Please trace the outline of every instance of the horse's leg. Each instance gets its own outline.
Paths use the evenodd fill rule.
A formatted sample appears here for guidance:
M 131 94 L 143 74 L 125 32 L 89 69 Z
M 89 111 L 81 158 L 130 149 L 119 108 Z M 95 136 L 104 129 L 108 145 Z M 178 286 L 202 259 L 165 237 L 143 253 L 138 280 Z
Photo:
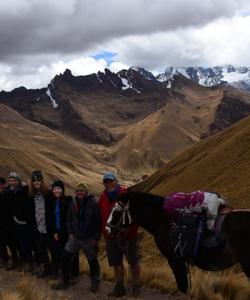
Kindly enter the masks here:
M 225 222 L 225 233 L 227 234 L 231 249 L 232 249 L 236 259 L 240 264 L 246 276 L 250 279 L 250 237 L 249 231 L 250 221 L 250 216 L 249 212 L 240 212 L 238 213 L 233 213 L 226 217 Z
M 184 262 L 182 261 L 175 260 L 175 261 L 172 265 L 172 269 L 175 276 L 178 288 L 180 292 L 187 294 L 188 292 L 188 283 L 187 268 Z
M 156 243 L 158 248 L 161 252 L 167 259 L 170 266 L 174 274 L 179 291 L 187 295 L 188 289 L 188 285 L 187 268 L 184 262 L 179 260 L 174 260 L 174 256 L 172 252 L 170 252 L 168 245 L 168 240 L 166 239 L 167 233 L 164 238 L 161 238 L 165 235 L 159 235 L 161 236 L 155 238 Z
M 230 238 L 230 244 L 234 254 L 237 260 L 240 264 L 246 276 L 250 279 L 250 241 L 241 240 L 240 238 L 234 237 L 235 238 Z

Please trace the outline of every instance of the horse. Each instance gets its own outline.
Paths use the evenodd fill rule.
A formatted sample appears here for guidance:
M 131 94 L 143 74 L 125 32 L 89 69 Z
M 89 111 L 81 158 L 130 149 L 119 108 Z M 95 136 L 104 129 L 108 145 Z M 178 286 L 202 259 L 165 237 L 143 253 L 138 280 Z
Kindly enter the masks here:
M 179 291 L 187 295 L 189 290 L 188 270 L 188 266 L 186 262 L 182 260 L 176 260 L 171 245 L 170 231 L 172 223 L 164 211 L 163 207 L 166 198 L 161 196 L 135 191 L 129 191 L 119 197 L 108 219 L 106 229 L 112 234 L 116 234 L 124 228 L 128 227 L 133 223 L 137 224 L 153 235 L 156 244 L 161 253 L 167 260 L 174 274 Z M 213 251 L 201 242 L 198 253 L 193 262 L 200 269 L 208 271 L 218 271 L 223 270 L 233 265 L 238 262 L 241 266 L 246 276 L 250 279 L 250 211 L 246 210 L 233 210 L 233 209 L 224 214 L 219 214 L 218 218 L 221 223 L 220 231 L 225 241 L 221 247 L 215 251 Z

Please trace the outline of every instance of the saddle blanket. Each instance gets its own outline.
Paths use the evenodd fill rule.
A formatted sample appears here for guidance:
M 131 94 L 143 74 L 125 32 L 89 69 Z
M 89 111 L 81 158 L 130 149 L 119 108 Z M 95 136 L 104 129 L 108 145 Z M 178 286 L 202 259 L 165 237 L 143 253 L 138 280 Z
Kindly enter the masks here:
M 180 192 L 173 193 L 167 196 L 164 202 L 163 208 L 168 217 L 172 218 L 176 218 L 185 213 L 200 214 L 203 208 L 205 208 L 207 212 L 206 214 L 207 218 L 213 218 L 217 216 L 218 209 L 220 205 L 224 205 L 225 201 L 215 193 L 202 191 L 196 191 L 190 194 L 186 193 Z

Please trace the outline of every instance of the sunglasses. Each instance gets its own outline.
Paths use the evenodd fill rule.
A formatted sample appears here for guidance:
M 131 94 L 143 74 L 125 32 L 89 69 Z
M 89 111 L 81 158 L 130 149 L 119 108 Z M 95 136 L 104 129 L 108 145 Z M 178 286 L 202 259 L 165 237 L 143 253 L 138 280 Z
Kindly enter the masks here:
M 33 177 L 32 182 L 41 182 L 41 179 L 34 178 Z

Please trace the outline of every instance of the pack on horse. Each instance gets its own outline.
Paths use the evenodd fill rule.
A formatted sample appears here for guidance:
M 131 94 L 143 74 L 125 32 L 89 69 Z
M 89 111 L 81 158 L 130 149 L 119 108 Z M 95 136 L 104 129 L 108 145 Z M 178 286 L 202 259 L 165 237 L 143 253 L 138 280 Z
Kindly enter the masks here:
M 229 267 L 239 262 L 247 277 L 250 278 L 250 211 L 244 210 L 223 209 L 219 213 L 215 224 L 216 234 L 212 234 L 210 230 L 206 230 L 204 224 L 204 211 L 202 210 L 197 214 L 190 214 L 185 212 L 187 207 L 183 206 L 184 212 L 180 212 L 180 207 L 176 207 L 179 214 L 179 218 L 175 217 L 171 218 L 168 209 L 166 213 L 167 206 L 170 205 L 173 194 L 169 197 L 165 197 L 134 191 L 129 191 L 121 196 L 113 209 L 107 222 L 107 230 L 112 234 L 117 234 L 124 228 L 128 227 L 132 223 L 136 223 L 153 235 L 157 246 L 162 254 L 166 257 L 171 268 L 175 276 L 178 288 L 181 292 L 187 294 L 188 290 L 188 264 L 191 262 L 201 269 L 209 271 L 218 271 Z M 199 206 L 194 204 L 193 209 Z M 208 193 L 215 195 L 215 193 Z

